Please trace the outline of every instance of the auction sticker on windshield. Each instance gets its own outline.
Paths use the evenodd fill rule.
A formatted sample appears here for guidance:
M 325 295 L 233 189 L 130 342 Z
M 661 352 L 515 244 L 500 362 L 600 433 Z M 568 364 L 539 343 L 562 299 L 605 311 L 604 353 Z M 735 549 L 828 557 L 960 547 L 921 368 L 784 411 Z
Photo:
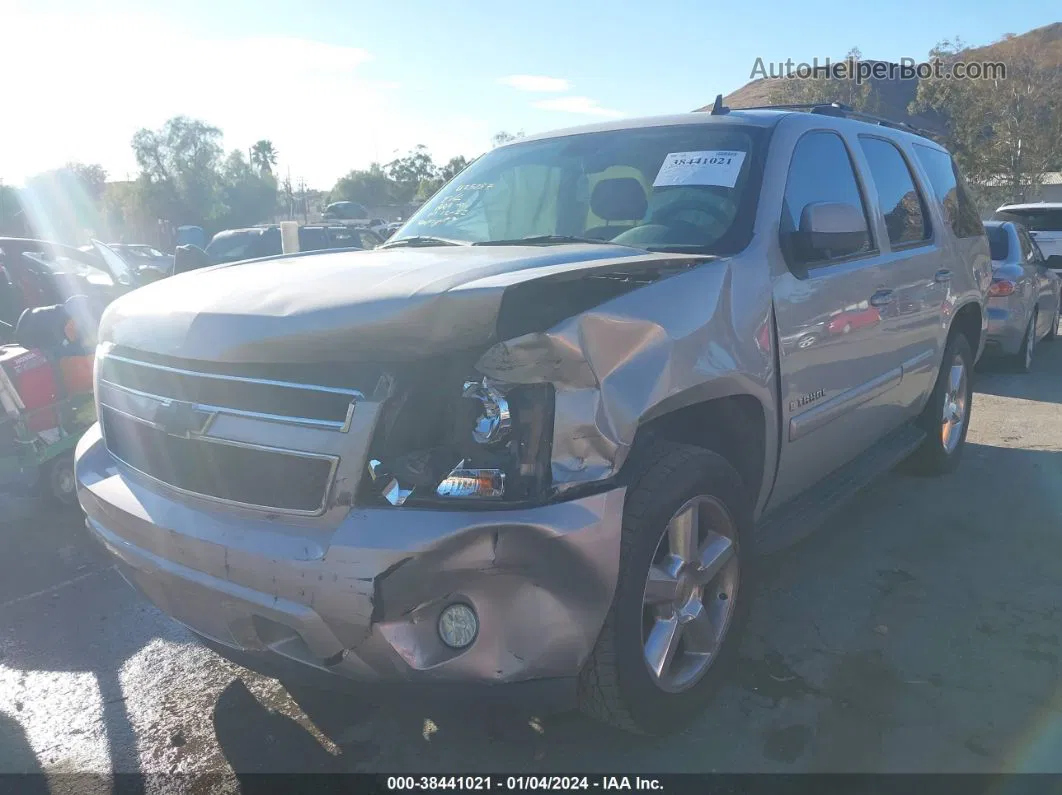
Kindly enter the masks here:
M 709 150 L 703 151 L 668 153 L 653 183 L 653 187 L 672 186 L 703 186 L 734 187 L 741 169 L 746 153 L 742 151 Z

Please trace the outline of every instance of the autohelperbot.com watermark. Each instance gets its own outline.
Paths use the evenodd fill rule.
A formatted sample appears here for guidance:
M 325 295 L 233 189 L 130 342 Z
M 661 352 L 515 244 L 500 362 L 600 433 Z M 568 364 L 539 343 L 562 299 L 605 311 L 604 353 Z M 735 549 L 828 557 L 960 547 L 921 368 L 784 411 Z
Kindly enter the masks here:
M 811 80 L 815 79 L 848 80 L 861 84 L 869 80 L 958 79 L 989 80 L 1006 79 L 1007 65 L 1002 62 L 978 61 L 947 61 L 936 59 L 920 62 L 912 58 L 902 58 L 897 62 L 871 61 L 851 57 L 838 60 L 814 58 L 811 62 L 796 62 L 791 59 L 784 61 L 769 61 L 757 57 L 749 79 L 763 78 Z

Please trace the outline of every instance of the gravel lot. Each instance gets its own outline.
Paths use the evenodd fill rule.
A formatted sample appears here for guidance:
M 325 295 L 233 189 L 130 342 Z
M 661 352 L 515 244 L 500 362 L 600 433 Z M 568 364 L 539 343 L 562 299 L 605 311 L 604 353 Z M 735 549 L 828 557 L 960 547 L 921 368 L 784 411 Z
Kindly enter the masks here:
M 0 506 L 0 771 L 222 773 L 253 771 L 630 771 L 1062 771 L 1062 703 L 1059 631 L 1062 601 L 1062 343 L 1040 347 L 1034 373 L 1024 377 L 989 368 L 977 376 L 974 416 L 964 461 L 956 475 L 937 481 L 892 474 L 809 540 L 762 563 L 742 664 L 723 687 L 712 710 L 687 732 L 665 740 L 640 740 L 610 731 L 572 714 L 534 720 L 507 714 L 472 720 L 405 707 L 378 709 L 349 698 L 283 689 L 277 682 L 242 671 L 194 644 L 183 630 L 133 594 L 73 515 L 44 514 L 17 500 Z

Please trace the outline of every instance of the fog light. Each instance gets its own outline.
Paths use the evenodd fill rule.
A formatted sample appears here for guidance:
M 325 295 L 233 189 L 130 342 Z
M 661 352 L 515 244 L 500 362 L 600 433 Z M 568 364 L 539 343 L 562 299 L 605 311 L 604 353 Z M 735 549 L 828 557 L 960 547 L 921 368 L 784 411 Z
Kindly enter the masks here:
M 464 604 L 455 604 L 449 606 L 442 611 L 438 623 L 438 629 L 440 637 L 447 646 L 456 649 L 461 649 L 470 645 L 475 640 L 478 630 L 478 621 L 472 608 Z

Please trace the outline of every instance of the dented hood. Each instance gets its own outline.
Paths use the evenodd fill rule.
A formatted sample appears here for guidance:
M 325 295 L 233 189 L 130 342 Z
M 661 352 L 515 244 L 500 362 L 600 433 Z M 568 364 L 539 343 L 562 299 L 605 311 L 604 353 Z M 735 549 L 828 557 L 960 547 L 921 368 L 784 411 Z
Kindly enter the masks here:
M 222 362 L 328 362 L 363 359 L 419 358 L 446 351 L 495 343 L 496 323 L 504 291 L 516 285 L 550 278 L 563 279 L 586 272 L 646 270 L 689 261 L 689 256 L 661 254 L 612 245 L 574 244 L 549 247 L 513 246 L 398 248 L 359 252 L 338 252 L 246 262 L 185 273 L 141 288 L 112 303 L 102 319 L 99 340 L 159 355 Z

